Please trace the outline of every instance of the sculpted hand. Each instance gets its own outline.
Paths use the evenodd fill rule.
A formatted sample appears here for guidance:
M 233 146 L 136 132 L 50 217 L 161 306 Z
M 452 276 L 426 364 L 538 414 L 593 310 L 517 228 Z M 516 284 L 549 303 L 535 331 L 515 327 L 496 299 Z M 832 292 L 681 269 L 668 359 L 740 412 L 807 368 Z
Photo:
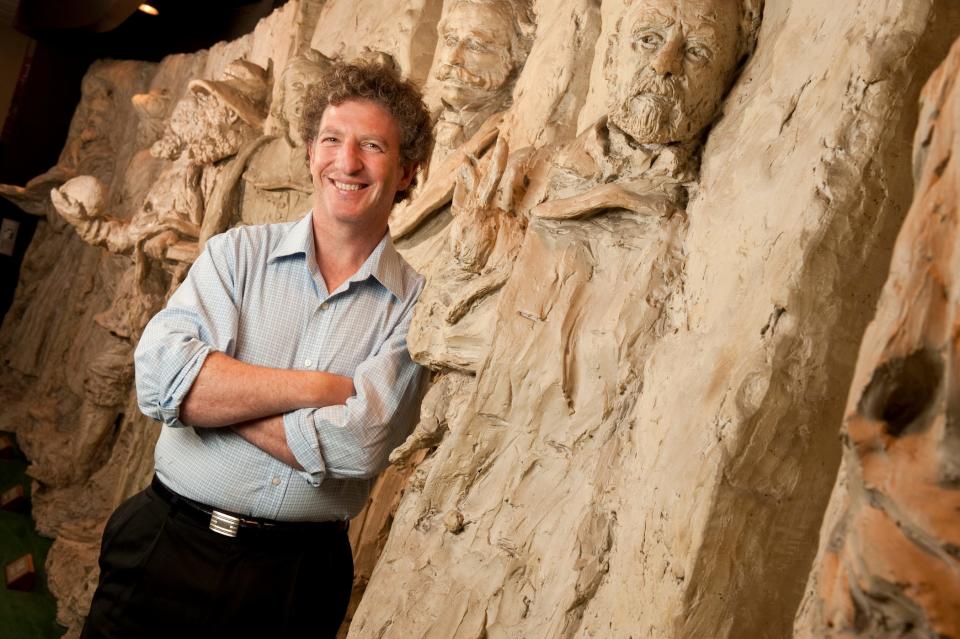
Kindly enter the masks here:
M 460 168 L 453 196 L 452 209 L 453 219 L 450 230 L 450 240 L 454 257 L 465 270 L 478 273 L 483 269 L 496 242 L 500 213 L 492 203 L 507 162 L 508 147 L 503 138 L 499 138 L 490 159 L 482 166 L 472 155 Z
M 51 190 L 50 196 L 54 206 L 60 215 L 74 226 L 83 224 L 89 220 L 100 216 L 107 197 L 106 189 L 98 179 L 92 176 L 79 176 L 68 181 L 60 187 Z
M 178 243 L 180 239 L 179 235 L 173 231 L 168 230 L 154 236 L 147 240 L 143 245 L 143 251 L 149 256 L 159 261 L 165 260 L 168 248 Z

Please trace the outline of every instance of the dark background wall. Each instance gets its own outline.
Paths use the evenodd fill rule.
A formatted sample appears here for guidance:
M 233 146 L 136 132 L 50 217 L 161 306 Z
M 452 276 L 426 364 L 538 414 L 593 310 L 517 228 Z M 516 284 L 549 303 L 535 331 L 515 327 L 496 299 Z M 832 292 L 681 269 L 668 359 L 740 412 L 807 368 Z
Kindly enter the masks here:
M 66 138 L 70 120 L 79 100 L 81 79 L 93 60 L 104 58 L 158 61 L 167 54 L 198 51 L 222 40 L 230 40 L 252 31 L 258 22 L 287 0 L 152 0 L 160 15 L 152 16 L 137 10 L 137 2 L 125 0 L 4 0 L 0 4 L 0 183 L 21 185 L 55 165 Z M 38 220 L 0 197 L 0 218 L 19 223 L 14 256 L 0 255 L 0 322 L 12 302 L 23 258 Z

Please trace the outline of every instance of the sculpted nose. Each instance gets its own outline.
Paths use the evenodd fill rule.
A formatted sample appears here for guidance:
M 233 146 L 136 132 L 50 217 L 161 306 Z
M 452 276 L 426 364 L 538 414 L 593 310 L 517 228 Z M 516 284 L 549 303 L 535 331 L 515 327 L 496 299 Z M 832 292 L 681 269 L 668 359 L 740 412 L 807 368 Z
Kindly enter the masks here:
M 652 69 L 659 75 L 665 77 L 681 74 L 683 69 L 682 63 L 683 51 L 683 43 L 682 38 L 671 38 L 660 47 L 654 55 L 650 64 Z
M 451 65 L 461 65 L 463 62 L 463 56 L 464 46 L 462 42 L 459 42 L 447 47 L 446 58 L 446 62 Z

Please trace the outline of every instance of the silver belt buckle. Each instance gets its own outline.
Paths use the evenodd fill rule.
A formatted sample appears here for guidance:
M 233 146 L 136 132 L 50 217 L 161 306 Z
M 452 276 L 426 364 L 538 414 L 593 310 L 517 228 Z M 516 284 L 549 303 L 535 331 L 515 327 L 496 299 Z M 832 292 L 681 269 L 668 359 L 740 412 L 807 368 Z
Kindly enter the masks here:
M 219 534 L 229 537 L 236 537 L 239 526 L 240 519 L 238 518 L 213 509 L 209 525 L 209 529 Z

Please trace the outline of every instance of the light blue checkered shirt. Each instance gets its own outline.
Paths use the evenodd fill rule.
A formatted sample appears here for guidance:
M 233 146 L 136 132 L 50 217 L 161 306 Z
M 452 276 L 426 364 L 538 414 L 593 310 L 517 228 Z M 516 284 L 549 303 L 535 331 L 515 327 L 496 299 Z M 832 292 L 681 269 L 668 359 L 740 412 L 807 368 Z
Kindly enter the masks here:
M 395 250 L 388 233 L 354 276 L 329 295 L 316 263 L 310 213 L 298 222 L 234 228 L 210 241 L 164 309 L 148 323 L 136 351 L 136 387 L 141 411 L 164 424 L 155 452 L 156 472 L 163 483 L 183 496 L 238 514 L 288 521 L 317 521 L 351 518 L 363 508 L 374 478 L 386 466 L 388 453 L 406 438 L 415 420 L 423 369 L 411 361 L 405 342 L 413 309 L 424 282 Z M 297 471 L 247 442 L 228 428 L 191 428 L 178 421 L 180 405 L 210 351 L 219 351 L 250 364 L 277 368 L 321 370 L 353 378 L 356 394 L 343 405 L 299 410 L 283 415 L 287 442 L 304 471 Z

